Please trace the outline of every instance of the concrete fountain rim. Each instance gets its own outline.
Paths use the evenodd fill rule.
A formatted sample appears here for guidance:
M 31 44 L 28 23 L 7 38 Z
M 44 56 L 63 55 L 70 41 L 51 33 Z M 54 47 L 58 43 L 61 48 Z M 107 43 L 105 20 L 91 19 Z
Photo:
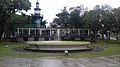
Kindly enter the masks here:
M 71 52 L 78 51 L 88 51 L 94 49 L 91 47 L 86 46 L 91 43 L 87 41 L 27 41 L 26 43 L 30 45 L 30 47 L 23 48 L 26 50 L 30 51 L 43 52 L 65 52 L 63 51 L 67 50 Z
M 86 45 L 91 43 L 88 41 L 28 41 L 25 43 L 32 45 L 32 44 L 35 45 Z

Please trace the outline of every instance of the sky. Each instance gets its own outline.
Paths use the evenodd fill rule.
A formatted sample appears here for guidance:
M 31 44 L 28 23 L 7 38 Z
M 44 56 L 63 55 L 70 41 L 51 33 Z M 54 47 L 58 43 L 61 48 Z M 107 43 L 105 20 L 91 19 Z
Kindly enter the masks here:
M 52 22 L 53 20 L 56 16 L 55 17 L 56 14 L 61 12 L 61 10 L 65 7 L 67 7 L 67 11 L 70 7 L 74 7 L 82 5 L 81 4 L 85 6 L 86 8 L 87 6 L 89 10 L 94 9 L 92 8 L 96 5 L 108 4 L 113 8 L 115 8 L 120 7 L 120 0 L 39 0 L 39 2 L 41 10 L 41 14 L 43 14 L 44 18 L 43 20 L 47 20 L 47 22 Z M 34 13 L 34 9 L 36 6 L 36 1 L 38 0 L 28 0 L 30 1 L 32 5 L 31 10 L 30 10 L 26 13 L 30 14 L 31 12 L 33 14 Z

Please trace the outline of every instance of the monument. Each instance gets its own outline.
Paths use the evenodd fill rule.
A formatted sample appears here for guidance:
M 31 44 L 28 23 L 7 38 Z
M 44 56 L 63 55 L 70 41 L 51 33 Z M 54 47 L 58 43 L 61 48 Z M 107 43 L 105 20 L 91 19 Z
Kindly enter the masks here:
M 33 18 L 35 25 L 34 29 L 35 28 L 42 28 L 46 26 L 42 26 L 43 15 L 40 13 L 41 9 L 39 8 L 39 4 L 38 0 L 37 0 L 36 4 L 36 8 L 34 8 L 34 14 Z

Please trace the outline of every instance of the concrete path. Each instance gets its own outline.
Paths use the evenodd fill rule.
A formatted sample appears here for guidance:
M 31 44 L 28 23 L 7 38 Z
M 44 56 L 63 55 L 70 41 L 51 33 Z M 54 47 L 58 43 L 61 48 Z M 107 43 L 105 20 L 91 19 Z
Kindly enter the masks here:
M 86 58 L 79 58 L 75 59 L 65 58 L 60 59 L 50 58 L 32 58 L 34 59 L 28 58 L 0 58 L 0 67 L 120 67 L 120 63 L 109 59 L 107 58 L 102 57 L 98 58 L 92 58 L 94 59 Z

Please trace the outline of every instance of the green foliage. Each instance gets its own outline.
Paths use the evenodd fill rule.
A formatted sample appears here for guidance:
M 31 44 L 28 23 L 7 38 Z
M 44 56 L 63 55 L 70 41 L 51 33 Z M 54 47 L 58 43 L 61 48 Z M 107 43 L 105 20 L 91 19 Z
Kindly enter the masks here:
M 24 24 L 33 24 L 32 21 L 32 17 L 28 15 L 22 15 L 12 14 L 8 20 L 7 22 L 10 24 L 17 24 L 15 25 Z
M 1 0 L 0 3 L 3 8 L 3 9 L 8 10 L 8 9 L 11 10 L 16 10 L 14 9 L 20 10 L 18 9 L 22 10 L 26 10 L 26 11 L 30 9 L 31 5 L 32 4 L 28 1 L 30 0 Z
M 84 11 L 88 10 L 81 6 L 77 6 L 75 7 L 71 7 L 68 12 L 65 7 L 64 10 L 60 13 L 59 13 L 55 15 L 59 18 L 55 18 L 53 21 L 53 23 L 56 23 L 54 24 L 59 25 L 63 28 L 83 28 L 84 26 L 83 22 L 84 12 L 82 16 L 81 13 L 82 15 L 82 10 L 86 10 Z M 70 12 L 70 13 L 69 14 L 69 12 Z
M 19 11 L 23 10 L 27 11 L 29 8 L 30 10 L 31 4 L 29 1 L 30 0 L 0 0 L 0 39 L 1 41 L 1 37 L 4 31 L 9 20 L 7 20 L 11 18 L 9 17 L 16 12 Z M 19 17 L 15 18 L 18 19 L 18 18 Z M 16 21 L 16 20 L 15 19 L 15 21 Z
M 48 22 L 45 20 L 41 22 L 41 25 L 45 26 Z
M 14 32 L 17 30 L 15 29 L 19 27 L 20 29 L 21 27 L 24 28 L 33 28 L 34 26 L 32 22 L 32 17 L 27 15 L 21 14 L 23 15 L 12 14 L 8 20 L 7 19 L 7 24 L 5 28 L 5 31 L 4 31 L 7 36 L 7 38 L 10 38 L 10 35 L 14 36 L 13 37 L 15 36 Z M 12 33 L 10 34 L 8 33 Z
M 68 27 L 67 23 L 68 25 L 69 13 L 66 11 L 61 12 L 63 13 L 59 13 L 55 15 L 59 18 L 54 19 L 54 23 L 58 24 L 56 25 L 61 25 L 61 27 Z
M 69 18 L 70 22 L 70 25 L 75 28 L 82 28 L 83 24 L 82 23 L 82 17 L 80 15 L 80 10 L 75 10 L 71 12 L 70 15 L 70 20 Z
M 96 32 L 102 28 L 102 24 L 104 24 L 105 29 L 111 29 L 112 28 L 111 25 L 108 25 L 112 23 L 111 19 L 112 19 L 111 7 L 108 5 L 96 5 L 94 8 L 94 10 L 90 10 L 89 13 L 88 11 L 84 18 L 84 22 L 86 22 L 86 24 L 92 31 Z
M 84 18 L 84 22 L 86 23 L 87 27 L 91 29 L 91 30 L 95 32 L 99 30 L 101 25 L 100 26 L 99 20 L 99 16 L 95 10 L 90 10 L 92 11 L 87 12 Z
M 19 0 L 21 4 L 21 7 L 23 10 L 27 10 L 26 11 L 30 9 L 31 5 L 32 4 L 28 1 L 30 0 Z
M 120 27 L 120 7 L 118 8 L 116 8 L 112 10 L 113 14 L 113 17 L 114 21 L 113 25 L 116 30 L 118 30 L 119 33 Z

